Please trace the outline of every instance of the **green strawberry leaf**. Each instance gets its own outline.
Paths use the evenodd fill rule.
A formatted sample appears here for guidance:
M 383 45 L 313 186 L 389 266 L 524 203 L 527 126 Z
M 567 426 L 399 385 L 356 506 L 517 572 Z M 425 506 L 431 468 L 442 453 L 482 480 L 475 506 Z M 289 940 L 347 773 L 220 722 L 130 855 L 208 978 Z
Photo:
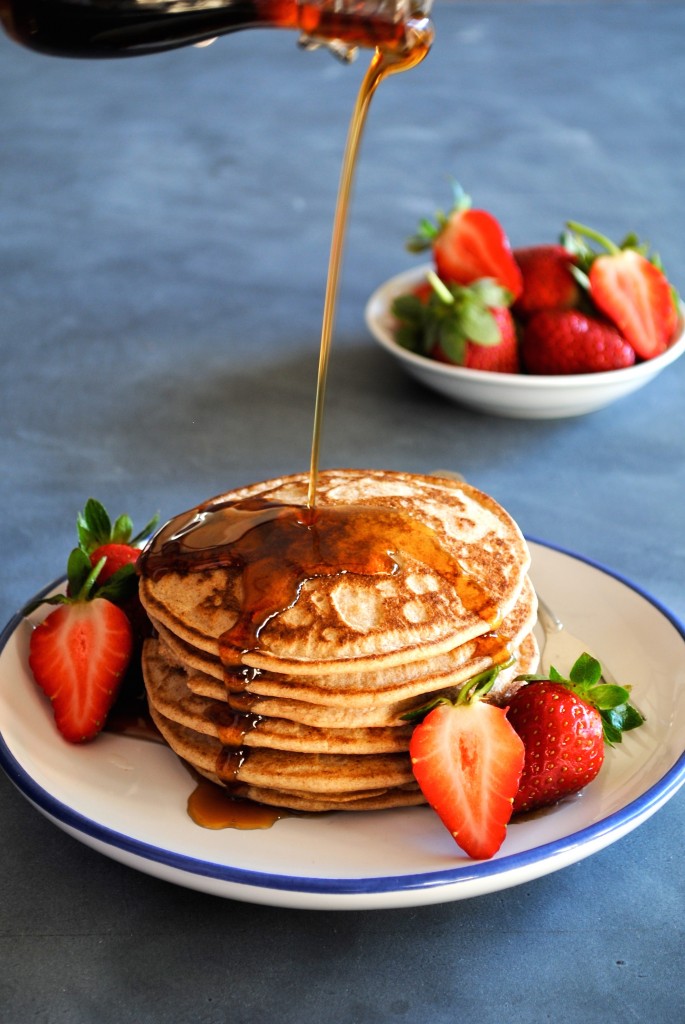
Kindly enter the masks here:
M 117 518 L 111 532 L 111 541 L 114 543 L 120 543 L 125 544 L 130 543 L 130 539 L 133 531 L 133 526 L 131 518 L 127 515 L 123 514 Z
M 95 499 L 89 498 L 83 510 L 77 517 L 77 532 L 79 545 L 87 555 L 98 547 L 111 539 L 112 526 L 110 518 L 103 505 Z
M 424 305 L 416 295 L 401 295 L 394 300 L 391 307 L 391 312 L 398 322 L 398 326 L 395 332 L 395 339 L 400 346 L 410 351 L 426 354 L 424 349 L 426 330 Z
M 453 320 L 446 319 L 436 331 L 437 340 L 445 355 L 455 364 L 462 365 L 466 357 L 466 338 L 459 324 Z M 432 324 L 429 328 L 428 338 L 432 338 L 433 331 Z
M 495 279 L 489 278 L 482 278 L 475 281 L 470 287 L 470 289 L 480 302 L 487 307 L 499 307 L 511 305 L 513 296 L 508 290 L 500 285 Z
M 148 523 L 144 526 L 142 530 L 130 539 L 129 543 L 133 546 L 141 546 L 142 542 L 147 540 L 156 528 L 159 522 L 159 513 L 156 513 Z
M 70 591 L 75 594 L 80 592 L 83 587 L 93 568 L 91 564 L 88 556 L 82 549 L 77 547 L 72 550 L 69 556 L 67 564 L 67 578 Z
M 643 724 L 645 720 L 639 711 L 632 705 L 626 702 L 611 709 L 601 711 L 604 735 L 610 746 L 622 742 L 622 733 L 636 728 Z
M 592 701 L 599 710 L 611 710 L 619 707 L 627 703 L 629 699 L 629 689 L 625 687 L 612 684 L 600 684 L 590 688 L 590 696 Z
M 583 653 L 579 657 L 570 670 L 569 677 L 572 682 L 578 685 L 589 687 L 596 685 L 600 680 L 602 673 L 601 665 L 596 659 L 587 653 Z
M 499 344 L 501 340 L 501 332 L 494 316 L 488 308 L 471 303 L 465 303 L 462 308 L 461 323 L 461 329 L 465 337 L 472 342 L 488 347 Z

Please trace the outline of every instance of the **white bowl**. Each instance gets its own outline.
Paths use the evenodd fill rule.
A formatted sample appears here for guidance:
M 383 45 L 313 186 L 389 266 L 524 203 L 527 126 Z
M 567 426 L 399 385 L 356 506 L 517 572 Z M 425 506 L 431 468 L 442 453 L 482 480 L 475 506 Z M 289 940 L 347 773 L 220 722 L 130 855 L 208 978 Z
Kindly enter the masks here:
M 465 406 L 495 415 L 519 418 L 561 418 L 581 415 L 600 409 L 644 386 L 681 355 L 685 349 L 685 330 L 682 325 L 670 347 L 662 355 L 627 368 L 590 374 L 552 376 L 498 373 L 448 365 L 411 352 L 398 345 L 394 338 L 396 322 L 391 312 L 392 301 L 398 296 L 409 292 L 424 279 L 429 267 L 423 266 L 397 275 L 382 285 L 371 295 L 365 310 L 366 323 L 376 340 L 413 376 L 426 386 Z

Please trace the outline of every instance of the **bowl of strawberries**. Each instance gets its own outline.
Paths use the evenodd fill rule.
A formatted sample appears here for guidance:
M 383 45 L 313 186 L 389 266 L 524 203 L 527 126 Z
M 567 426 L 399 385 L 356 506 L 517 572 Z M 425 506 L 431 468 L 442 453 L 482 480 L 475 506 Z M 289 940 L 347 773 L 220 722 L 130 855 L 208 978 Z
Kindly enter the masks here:
M 397 275 L 376 289 L 366 305 L 366 322 L 373 336 L 416 380 L 454 401 L 489 414 L 521 418 L 561 418 L 594 412 L 646 385 L 685 351 L 685 331 L 681 304 L 657 257 L 631 234 L 619 245 L 577 222 L 567 222 L 558 242 L 513 249 L 500 223 L 487 211 L 472 208 L 469 198 L 458 192 L 452 210 L 437 215 L 435 222 L 424 221 L 406 247 L 413 252 L 429 251 L 432 261 Z

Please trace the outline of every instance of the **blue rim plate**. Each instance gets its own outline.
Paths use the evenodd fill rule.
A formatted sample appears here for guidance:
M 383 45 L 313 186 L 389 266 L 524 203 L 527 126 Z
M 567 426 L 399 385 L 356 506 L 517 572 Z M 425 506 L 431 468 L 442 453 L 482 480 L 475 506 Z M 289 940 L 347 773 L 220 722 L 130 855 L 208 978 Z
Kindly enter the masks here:
M 127 737 L 104 734 L 94 743 L 78 748 L 63 742 L 55 730 L 48 704 L 35 686 L 26 662 L 31 623 L 15 615 L 0 635 L 0 764 L 21 793 L 44 815 L 76 839 L 118 861 L 149 874 L 192 889 L 250 902 L 304 909 L 378 909 L 424 905 L 474 897 L 524 883 L 581 860 L 623 837 L 655 813 L 685 783 L 685 626 L 656 599 L 603 566 L 541 542 L 531 541 L 533 583 L 574 634 L 582 636 L 619 681 L 633 684 L 633 698 L 647 718 L 646 724 L 609 752 L 599 777 L 581 796 L 529 820 L 512 823 L 501 851 L 489 862 L 472 861 L 462 855 L 436 817 L 428 808 L 283 819 L 268 831 L 206 830 L 192 824 L 185 804 L 194 784 L 189 774 L 166 747 Z

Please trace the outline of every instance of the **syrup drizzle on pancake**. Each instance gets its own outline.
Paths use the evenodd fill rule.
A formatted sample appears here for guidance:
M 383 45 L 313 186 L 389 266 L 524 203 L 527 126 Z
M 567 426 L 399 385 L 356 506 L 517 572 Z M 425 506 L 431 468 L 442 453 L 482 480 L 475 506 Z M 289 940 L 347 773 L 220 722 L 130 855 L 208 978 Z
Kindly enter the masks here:
M 428 566 L 453 586 L 463 606 L 493 626 L 500 620 L 500 614 L 484 587 L 445 548 L 429 525 L 400 510 L 375 506 L 349 505 L 311 508 L 279 503 L 257 497 L 211 508 L 203 507 L 172 520 L 153 540 L 140 559 L 141 572 L 153 577 L 165 572 L 196 572 L 229 565 L 241 570 L 244 592 L 241 612 L 234 625 L 220 637 L 219 647 L 225 667 L 230 670 L 236 664 L 235 651 L 244 655 L 259 649 L 259 635 L 272 617 L 294 606 L 305 583 L 320 576 L 338 576 L 349 573 L 371 576 L 396 574 L 408 556 Z

